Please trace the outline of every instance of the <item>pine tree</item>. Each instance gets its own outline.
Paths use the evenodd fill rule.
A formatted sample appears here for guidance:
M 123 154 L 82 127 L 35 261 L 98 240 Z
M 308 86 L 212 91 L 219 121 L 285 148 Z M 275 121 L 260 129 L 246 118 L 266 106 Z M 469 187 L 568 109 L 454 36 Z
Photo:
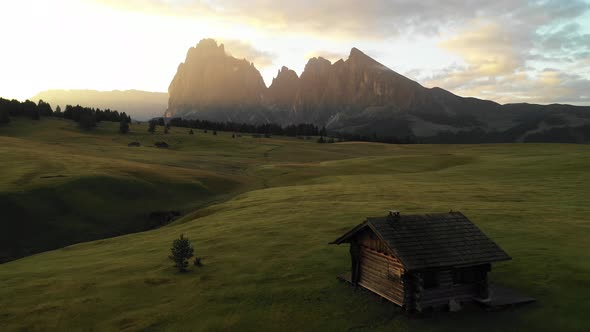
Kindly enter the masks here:
M 33 120 L 40 120 L 40 113 L 39 108 L 37 108 L 33 110 L 32 117 Z
M 124 119 L 121 119 L 120 124 L 119 132 L 122 134 L 125 134 L 129 132 L 129 124 L 126 118 L 122 118 Z
M 26 101 L 22 103 L 23 114 L 35 120 L 39 120 L 39 113 L 37 107 L 37 105 L 33 102 L 29 100 L 26 100 Z
M 169 255 L 169 259 L 173 261 L 180 272 L 186 272 L 188 265 L 188 260 L 193 256 L 194 250 L 191 243 L 189 239 L 185 237 L 182 233 L 179 238 L 174 240 L 172 244 L 171 251 L 171 255 Z
M 149 123 L 148 132 L 152 134 L 155 133 L 156 129 L 157 122 L 153 120 L 149 121 Z
M 192 129 L 190 129 L 189 134 L 189 135 L 193 135 L 194 133 Z
M 79 120 L 79 124 L 82 129 L 84 129 L 88 130 L 95 127 L 96 126 L 96 122 L 95 113 L 93 110 L 89 109 L 83 109 L 80 111 Z
M 37 105 L 37 112 L 38 112 L 40 116 L 51 116 L 53 115 L 53 111 L 49 103 L 46 102 L 40 99 Z
M 9 123 L 10 121 L 9 111 L 5 109 L 0 108 L 0 124 L 5 123 Z

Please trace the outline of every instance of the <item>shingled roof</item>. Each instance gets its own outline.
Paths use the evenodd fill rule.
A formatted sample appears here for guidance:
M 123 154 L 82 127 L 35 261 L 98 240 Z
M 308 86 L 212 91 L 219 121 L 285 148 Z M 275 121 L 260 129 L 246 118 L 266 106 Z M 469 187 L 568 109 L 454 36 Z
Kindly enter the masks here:
M 499 261 L 510 260 L 510 256 L 504 251 L 465 216 L 459 212 L 450 212 L 442 214 L 404 215 L 368 218 L 362 223 L 336 240 L 331 243 L 338 244 L 348 242 L 357 232 L 369 227 L 389 248 L 404 265 L 407 270 L 412 270 L 437 267 L 461 266 L 488 263 Z

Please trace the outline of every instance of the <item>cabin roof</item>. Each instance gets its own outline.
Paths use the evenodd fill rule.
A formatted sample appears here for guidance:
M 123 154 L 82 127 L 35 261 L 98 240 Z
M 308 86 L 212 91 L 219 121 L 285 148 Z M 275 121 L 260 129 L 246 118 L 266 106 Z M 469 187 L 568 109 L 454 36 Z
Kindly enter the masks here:
M 404 214 L 386 217 L 371 217 L 331 243 L 338 244 L 349 242 L 360 231 L 368 227 L 382 240 L 403 264 L 407 270 L 411 270 L 441 267 L 474 265 L 499 261 L 510 260 L 510 256 L 488 237 L 461 212 L 450 212 L 441 214 L 403 215 Z

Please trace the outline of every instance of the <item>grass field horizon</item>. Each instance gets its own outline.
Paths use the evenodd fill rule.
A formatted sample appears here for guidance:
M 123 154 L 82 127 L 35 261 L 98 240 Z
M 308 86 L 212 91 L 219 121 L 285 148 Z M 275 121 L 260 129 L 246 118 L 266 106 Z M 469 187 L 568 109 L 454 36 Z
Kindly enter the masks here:
M 158 229 L 81 243 L 0 264 L 0 329 L 4 331 L 31 330 L 296 330 L 325 331 L 357 330 L 438 331 L 476 330 L 483 331 L 587 331 L 590 327 L 585 313 L 589 311 L 590 255 L 588 251 L 590 200 L 587 187 L 590 179 L 590 145 L 553 144 L 397 145 L 352 142 L 324 144 L 283 137 L 264 138 L 232 137 L 230 133 L 188 135 L 188 129 L 173 127 L 170 134 L 148 134 L 146 125 L 132 125 L 130 135 L 117 134 L 117 123 L 100 123 L 97 129 L 86 133 L 68 120 L 47 119 L 37 122 L 19 119 L 0 129 L 0 166 L 6 171 L 0 177 L 0 196 L 30 195 L 20 201 L 25 207 L 41 198 L 52 199 L 56 192 L 67 207 L 66 217 L 54 219 L 75 225 L 78 219 L 97 223 L 130 218 L 147 209 L 177 209 L 186 213 L 179 220 Z M 494 312 L 482 310 L 412 316 L 366 292 L 354 291 L 335 278 L 349 269 L 348 247 L 327 244 L 369 216 L 384 215 L 391 207 L 406 213 L 461 211 L 514 258 L 493 266 L 491 282 L 512 287 L 538 299 L 536 304 Z M 183 233 L 194 242 L 196 256 L 203 256 L 205 266 L 180 275 L 167 258 L 172 240 Z M 151 145 L 160 139 L 170 143 L 170 149 L 157 149 Z M 18 213 L 2 220 L 2 224 L 18 223 Z M 54 205 L 50 204 L 37 217 L 54 213 Z M 139 148 L 126 147 L 131 140 L 143 143 Z

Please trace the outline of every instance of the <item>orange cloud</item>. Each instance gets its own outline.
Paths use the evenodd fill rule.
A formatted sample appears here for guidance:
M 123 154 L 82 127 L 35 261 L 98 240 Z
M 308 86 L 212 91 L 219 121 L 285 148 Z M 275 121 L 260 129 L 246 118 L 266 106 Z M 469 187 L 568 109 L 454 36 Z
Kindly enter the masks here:
M 505 31 L 499 24 L 493 23 L 476 23 L 475 26 L 465 30 L 461 33 L 440 43 L 440 47 L 458 55 L 463 58 L 469 67 L 469 71 L 476 75 L 483 76 L 495 76 L 513 73 L 518 68 L 523 65 L 523 59 L 517 46 L 509 31 Z

